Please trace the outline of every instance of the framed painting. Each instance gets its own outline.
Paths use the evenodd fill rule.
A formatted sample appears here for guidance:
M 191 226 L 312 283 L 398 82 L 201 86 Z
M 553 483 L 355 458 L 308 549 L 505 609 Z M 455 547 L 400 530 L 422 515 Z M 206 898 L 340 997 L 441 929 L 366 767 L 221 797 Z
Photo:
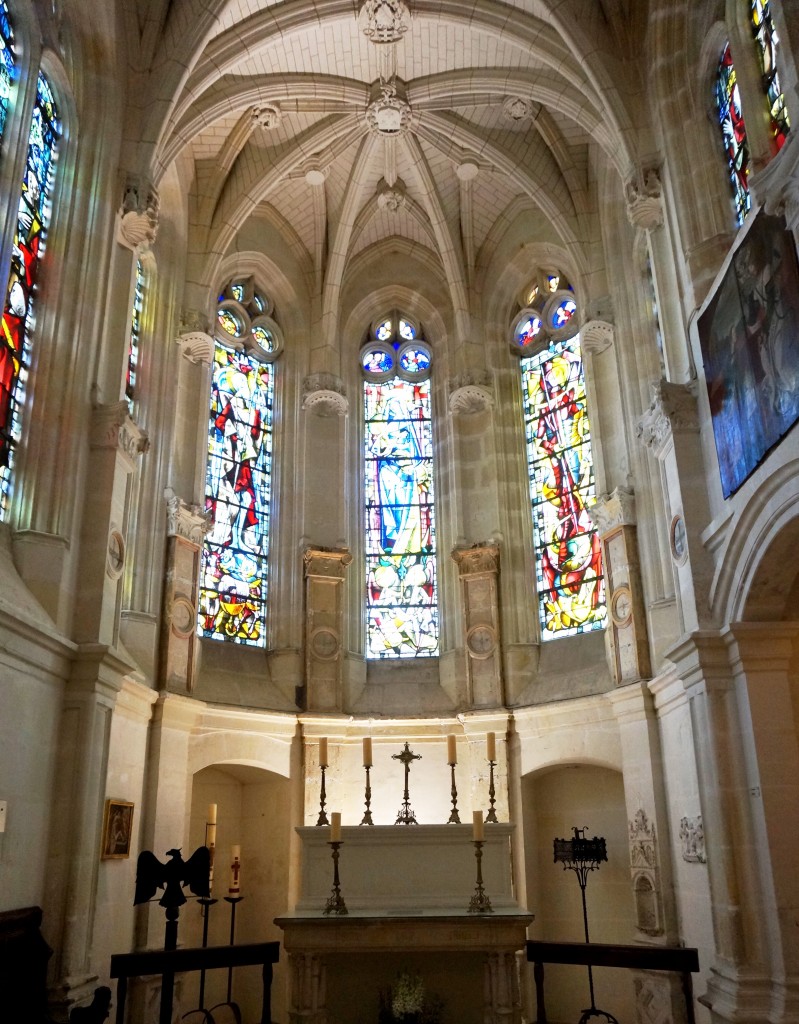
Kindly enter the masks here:
M 781 219 L 760 212 L 738 248 L 718 288 L 699 319 L 699 335 L 724 498 L 733 495 L 799 418 L 799 268 L 794 240 Z
M 102 851 L 102 859 L 122 859 L 130 857 L 134 804 L 129 802 L 112 799 L 108 799 L 106 803 L 103 828 Z

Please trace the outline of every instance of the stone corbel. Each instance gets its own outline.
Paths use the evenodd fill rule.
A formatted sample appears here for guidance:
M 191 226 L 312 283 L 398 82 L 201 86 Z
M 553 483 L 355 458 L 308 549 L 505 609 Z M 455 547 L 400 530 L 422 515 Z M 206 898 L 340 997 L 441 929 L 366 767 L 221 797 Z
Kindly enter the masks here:
M 179 332 L 176 340 L 181 350 L 182 356 L 192 363 L 199 363 L 210 366 L 213 361 L 215 342 L 209 331 L 208 317 L 202 312 L 194 309 L 185 309 L 181 311 Z
M 662 226 L 664 220 L 662 190 L 661 182 L 657 171 L 651 167 L 642 171 L 634 178 L 629 180 L 625 186 L 625 195 L 627 207 L 627 215 L 630 223 L 633 227 L 649 231 Z
M 190 505 L 185 502 L 170 488 L 166 488 L 164 494 L 167 506 L 167 535 L 171 537 L 178 537 L 196 547 L 201 547 L 205 536 L 210 529 L 212 524 L 208 515 L 199 505 Z
M 95 449 L 116 449 L 124 456 L 132 470 L 138 456 L 148 451 L 150 442 L 146 432 L 141 429 L 130 416 L 126 400 L 110 404 L 96 405 L 93 411 L 90 435 L 90 448 Z
M 328 373 L 318 373 L 307 376 L 303 382 L 303 409 L 308 410 L 317 415 L 325 417 L 340 416 L 346 415 L 348 411 L 348 404 L 343 383 L 340 378 Z
M 484 371 L 461 374 L 449 381 L 449 407 L 452 415 L 473 415 L 490 410 L 494 405 L 494 398 L 490 373 Z
M 599 354 L 612 346 L 614 339 L 614 326 L 609 320 L 595 318 L 587 321 L 583 324 L 580 336 L 581 345 L 584 352 L 594 355 Z
M 125 183 L 122 205 L 118 212 L 116 238 L 121 245 L 133 251 L 148 249 L 155 243 L 157 234 L 160 203 L 158 193 L 151 181 L 141 176 L 129 175 Z
M 638 438 L 659 460 L 664 457 L 675 433 L 697 433 L 699 428 L 696 393 L 693 385 L 677 384 L 661 380 L 650 386 L 651 406 L 638 422 L 637 433 Z

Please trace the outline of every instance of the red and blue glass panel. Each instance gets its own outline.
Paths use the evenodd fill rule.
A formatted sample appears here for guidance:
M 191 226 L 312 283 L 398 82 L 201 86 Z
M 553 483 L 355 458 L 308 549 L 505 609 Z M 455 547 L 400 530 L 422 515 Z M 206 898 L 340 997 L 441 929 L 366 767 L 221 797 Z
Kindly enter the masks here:
M 749 151 L 744 120 L 741 107 L 736 73 L 728 43 L 723 50 L 717 71 L 715 95 L 718 116 L 734 199 L 737 221 L 741 225 L 751 206 L 751 200 L 748 182 L 749 168 Z

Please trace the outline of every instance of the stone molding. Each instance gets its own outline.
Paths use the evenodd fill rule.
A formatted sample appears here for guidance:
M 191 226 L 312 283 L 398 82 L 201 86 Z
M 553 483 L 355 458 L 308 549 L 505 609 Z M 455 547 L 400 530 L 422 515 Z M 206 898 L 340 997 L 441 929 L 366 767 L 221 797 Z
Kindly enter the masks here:
M 208 334 L 201 332 L 191 332 L 178 336 L 177 342 L 181 350 L 181 355 L 191 363 L 209 365 L 213 362 L 213 357 L 215 344 L 213 338 Z
M 625 195 L 627 207 L 627 215 L 630 223 L 633 227 L 649 231 L 662 226 L 664 219 L 662 185 L 657 171 L 652 168 L 643 170 L 636 178 L 628 180 L 625 186 Z
M 362 33 L 373 43 L 379 45 L 395 43 L 403 37 L 410 27 L 410 12 L 407 4 L 400 0 L 365 0 L 358 15 Z
M 670 441 L 675 433 L 697 433 L 699 428 L 696 393 L 694 386 L 673 383 L 661 379 L 650 386 L 651 405 L 639 421 L 637 429 L 637 438 L 659 458 L 662 458 Z
M 795 231 L 799 226 L 799 141 L 794 133 L 789 133 L 782 149 L 768 164 L 765 168 L 754 175 L 751 184 L 752 191 L 768 214 L 785 217 L 788 229 Z
M 491 376 L 487 371 L 472 371 L 462 373 L 449 381 L 449 406 L 451 415 L 474 415 L 490 410 L 495 405 Z
M 593 355 L 601 353 L 613 345 L 614 337 L 614 326 L 611 322 L 601 319 L 592 319 L 585 322 L 581 331 L 580 340 L 583 351 Z
M 499 570 L 499 546 L 492 543 L 477 543 L 467 548 L 459 547 L 453 549 L 451 556 L 458 566 L 460 577 L 471 576 L 478 574 L 496 574 Z
M 303 554 L 304 574 L 306 578 L 313 577 L 342 580 L 346 577 L 346 567 L 351 564 L 353 557 L 347 548 L 340 549 L 321 547 L 310 547 L 305 549 Z
M 321 416 L 345 416 L 348 411 L 348 403 L 343 382 L 339 377 L 328 373 L 318 373 L 307 376 L 303 382 L 303 393 L 302 408 Z
M 588 514 L 601 538 L 619 526 L 636 525 L 636 510 L 634 493 L 618 486 L 612 492 L 599 496 L 594 503 L 588 510 Z
M 211 528 L 211 520 L 200 505 L 188 505 L 170 488 L 166 488 L 164 494 L 167 507 L 167 535 L 181 538 L 198 547 L 202 545 L 205 536 Z
M 126 401 L 94 406 L 90 434 L 90 448 L 95 449 L 117 449 L 131 461 L 135 462 L 137 456 L 148 451 L 150 442 L 147 435 L 129 415 L 128 406 Z
M 702 814 L 692 817 L 685 816 L 681 818 L 679 833 L 681 844 L 682 860 L 691 863 L 707 863 L 705 848 L 704 832 Z
M 116 237 L 118 242 L 125 247 L 135 251 L 150 248 L 155 242 L 157 234 L 160 204 L 158 193 L 152 182 L 143 176 L 129 175 L 125 181 L 123 200 L 118 216 Z

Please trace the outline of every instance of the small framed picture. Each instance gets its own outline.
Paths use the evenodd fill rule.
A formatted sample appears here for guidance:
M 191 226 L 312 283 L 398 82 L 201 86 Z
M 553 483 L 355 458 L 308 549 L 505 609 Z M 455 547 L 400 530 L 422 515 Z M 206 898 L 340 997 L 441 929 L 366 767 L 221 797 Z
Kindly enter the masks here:
M 108 799 L 106 803 L 103 830 L 102 859 L 123 859 L 130 857 L 134 803 L 112 799 Z

